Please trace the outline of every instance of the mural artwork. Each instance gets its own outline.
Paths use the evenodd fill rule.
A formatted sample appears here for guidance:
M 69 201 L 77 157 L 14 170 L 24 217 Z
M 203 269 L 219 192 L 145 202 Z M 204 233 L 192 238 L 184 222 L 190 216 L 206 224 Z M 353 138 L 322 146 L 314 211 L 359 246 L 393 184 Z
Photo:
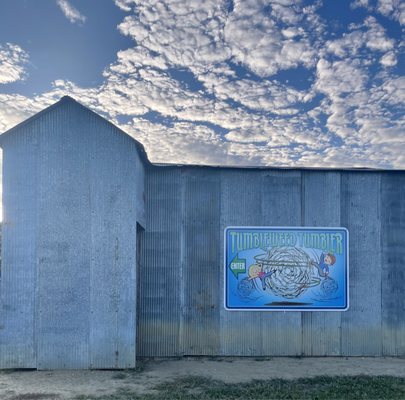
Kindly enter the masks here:
M 225 308 L 229 310 L 316 311 L 343 311 L 348 309 L 348 231 L 344 228 L 308 228 L 272 227 L 230 227 L 225 230 Z

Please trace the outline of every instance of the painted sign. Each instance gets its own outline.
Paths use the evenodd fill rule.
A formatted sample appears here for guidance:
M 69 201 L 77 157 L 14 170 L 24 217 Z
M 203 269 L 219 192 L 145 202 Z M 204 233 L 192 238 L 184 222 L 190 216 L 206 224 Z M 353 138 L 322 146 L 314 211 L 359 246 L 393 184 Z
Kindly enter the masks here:
M 348 231 L 344 228 L 275 227 L 227 227 L 225 231 L 225 309 L 230 310 L 291 311 L 346 311 L 349 305 L 348 262 Z

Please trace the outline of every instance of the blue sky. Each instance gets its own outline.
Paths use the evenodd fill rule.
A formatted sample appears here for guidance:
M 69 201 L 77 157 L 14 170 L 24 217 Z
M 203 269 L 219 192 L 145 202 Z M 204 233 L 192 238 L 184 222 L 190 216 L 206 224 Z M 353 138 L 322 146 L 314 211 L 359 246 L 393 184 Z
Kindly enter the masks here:
M 405 168 L 404 109 L 405 98 L 404 49 L 405 3 L 398 0 L 326 0 L 320 1 L 261 0 L 1 0 L 0 5 L 0 133 L 68 94 L 107 118 L 144 144 L 152 162 L 218 165 Z

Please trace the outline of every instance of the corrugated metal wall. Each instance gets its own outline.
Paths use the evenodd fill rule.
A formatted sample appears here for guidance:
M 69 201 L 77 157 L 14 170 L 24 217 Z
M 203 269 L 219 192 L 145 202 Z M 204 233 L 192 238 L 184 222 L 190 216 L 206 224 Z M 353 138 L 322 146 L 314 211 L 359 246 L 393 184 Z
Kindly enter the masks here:
M 72 101 L 65 101 L 0 139 L 3 150 L 4 221 L 3 236 L 3 259 L 0 294 L 0 368 L 126 368 L 135 366 L 135 356 L 223 355 L 236 356 L 325 355 L 373 356 L 405 354 L 405 172 L 231 169 L 187 167 L 155 167 L 147 165 L 135 142 L 109 123 Z M 229 312 L 223 308 L 223 231 L 228 226 L 344 226 L 350 231 L 350 309 L 346 312 Z M 142 236 L 138 328 L 136 324 L 136 301 L 137 221 L 146 229 Z
M 2 140 L 4 159 L 4 235 L 0 319 L 0 368 L 31 368 L 46 369 L 69 368 L 126 368 L 135 366 L 136 306 L 136 221 L 144 222 L 144 166 L 139 156 L 135 142 L 110 124 L 73 101 L 67 101 L 22 126 Z
M 175 168 L 151 168 L 146 177 L 146 230 L 143 242 L 141 268 L 139 346 L 137 355 L 150 356 L 208 355 L 278 356 L 285 355 L 337 355 L 358 356 L 405 355 L 405 231 L 405 172 L 383 172 L 291 170 L 242 170 L 183 167 Z M 346 226 L 350 233 L 350 309 L 345 312 L 228 312 L 223 308 L 223 231 L 226 226 Z
M 7 205 L 7 212 L 3 206 L 2 259 L 2 266 L 0 286 L 1 305 L 0 310 L 0 367 L 29 368 L 36 368 L 36 353 L 34 340 L 35 314 L 35 299 L 37 268 L 37 259 L 36 234 L 38 227 L 38 221 L 36 217 L 38 198 L 38 186 L 32 172 L 37 171 L 38 165 L 37 153 L 38 149 L 38 125 L 34 124 L 32 128 L 32 135 L 27 132 L 22 132 L 17 136 L 9 136 L 9 151 L 3 151 L 3 205 Z M 6 215 L 13 215 L 12 220 Z

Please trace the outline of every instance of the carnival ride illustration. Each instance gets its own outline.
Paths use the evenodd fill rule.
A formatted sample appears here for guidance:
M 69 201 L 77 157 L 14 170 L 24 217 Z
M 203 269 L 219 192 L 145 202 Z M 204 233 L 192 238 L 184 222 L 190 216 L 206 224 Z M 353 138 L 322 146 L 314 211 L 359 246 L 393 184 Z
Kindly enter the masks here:
M 313 251 L 311 256 L 306 252 L 300 248 L 294 247 L 273 247 L 264 253 L 254 256 L 255 262 L 248 268 L 247 276 L 238 282 L 238 294 L 240 298 L 244 298 L 248 300 L 255 300 L 266 291 L 271 292 L 275 295 L 287 299 L 296 299 L 306 292 L 311 288 L 317 287 L 320 289 L 313 293 L 317 301 L 327 301 L 335 297 L 338 290 L 338 285 L 335 279 L 329 276 L 329 267 L 335 263 L 336 259 L 334 255 L 330 253 L 324 253 L 318 254 Z

